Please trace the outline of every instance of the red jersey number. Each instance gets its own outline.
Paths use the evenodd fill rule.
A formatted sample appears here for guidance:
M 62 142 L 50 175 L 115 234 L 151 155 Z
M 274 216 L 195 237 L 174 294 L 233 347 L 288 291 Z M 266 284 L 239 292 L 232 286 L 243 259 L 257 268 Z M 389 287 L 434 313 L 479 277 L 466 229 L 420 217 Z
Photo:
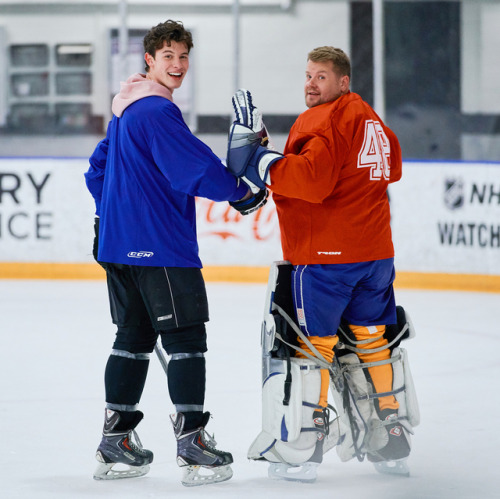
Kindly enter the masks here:
M 358 156 L 357 168 L 370 168 L 370 180 L 379 180 L 383 178 L 389 181 L 390 175 L 390 143 L 379 121 L 367 120 L 365 123 L 365 130 L 363 144 Z

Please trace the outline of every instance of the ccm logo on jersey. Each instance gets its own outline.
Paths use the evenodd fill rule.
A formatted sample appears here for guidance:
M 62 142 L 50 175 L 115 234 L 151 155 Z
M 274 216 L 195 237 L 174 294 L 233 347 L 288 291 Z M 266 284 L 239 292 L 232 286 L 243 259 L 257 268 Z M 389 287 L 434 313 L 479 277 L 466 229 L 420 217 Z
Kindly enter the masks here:
M 340 255 L 343 253 L 339 251 L 318 251 L 317 254 L 320 255 Z
M 127 256 L 133 258 L 149 258 L 153 256 L 155 254 L 152 252 L 146 251 L 142 251 L 136 252 L 132 251 L 128 253 Z

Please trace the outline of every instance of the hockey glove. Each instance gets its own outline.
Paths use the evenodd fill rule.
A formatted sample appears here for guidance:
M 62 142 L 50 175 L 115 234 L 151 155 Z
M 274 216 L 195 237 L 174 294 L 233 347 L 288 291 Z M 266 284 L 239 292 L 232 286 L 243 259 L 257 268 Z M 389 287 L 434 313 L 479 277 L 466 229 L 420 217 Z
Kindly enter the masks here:
M 106 263 L 98 261 L 99 238 L 99 224 L 100 218 L 96 216 L 94 219 L 94 236 L 92 252 L 94 258 L 97 263 L 106 270 Z
M 235 122 L 249 126 L 253 132 L 259 135 L 260 139 L 260 145 L 265 147 L 270 150 L 276 151 L 262 117 L 262 114 L 253 104 L 252 94 L 248 91 L 240 88 L 232 97 L 232 102 L 236 117 Z
M 249 199 L 242 201 L 228 202 L 231 206 L 243 215 L 247 215 L 252 213 L 260 208 L 266 204 L 268 195 L 268 189 L 261 189 L 256 193 L 252 195 Z
M 244 89 L 240 89 L 233 95 L 232 100 L 233 107 L 235 114 L 235 122 L 251 128 L 254 133 L 257 134 L 261 145 L 268 148 L 269 140 L 269 135 L 263 121 L 261 112 L 253 105 L 253 101 L 251 93 Z
M 261 144 L 267 144 L 268 140 L 267 131 L 263 123 L 261 114 L 253 104 L 250 92 L 239 89 L 233 97 L 233 105 L 235 110 L 236 118 L 230 129 L 228 143 L 227 164 L 228 168 L 233 174 L 246 182 L 256 195 L 260 189 L 266 189 L 266 184 L 270 184 L 269 169 L 273 164 L 284 156 L 268 149 Z
M 93 256 L 97 263 L 98 255 L 99 235 L 99 217 L 95 217 L 94 220 L 94 236 L 92 252 Z

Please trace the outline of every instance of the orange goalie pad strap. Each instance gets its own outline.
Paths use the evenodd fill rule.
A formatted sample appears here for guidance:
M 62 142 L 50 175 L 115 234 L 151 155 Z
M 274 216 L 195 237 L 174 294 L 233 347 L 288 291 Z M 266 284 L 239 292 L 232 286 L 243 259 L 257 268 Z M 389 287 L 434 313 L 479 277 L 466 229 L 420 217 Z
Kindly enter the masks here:
M 368 343 L 357 345 L 358 348 L 375 349 L 388 344 L 388 341 L 382 337 L 385 331 L 386 325 L 369 327 L 350 325 L 350 328 L 358 341 L 367 340 L 373 338 L 379 338 Z M 368 370 L 376 392 L 379 393 L 392 391 L 393 385 L 393 373 L 391 364 L 385 364 L 380 366 L 370 367 Z M 367 363 L 390 359 L 390 351 L 388 348 L 375 353 L 356 353 L 361 361 Z M 394 396 L 390 396 L 379 398 L 379 406 L 380 410 L 387 409 L 398 409 L 399 405 Z
M 334 354 L 333 349 L 338 341 L 338 336 L 330 336 L 324 337 L 312 336 L 308 338 L 312 344 L 327 361 L 332 362 Z M 323 407 L 327 407 L 328 401 L 328 393 L 330 377 L 327 369 L 321 369 L 321 381 L 320 398 L 317 404 Z M 314 355 L 311 351 L 309 347 L 305 344 L 301 338 L 298 337 L 299 347 L 311 354 Z M 296 352 L 296 357 L 301 358 L 307 358 L 300 352 Z

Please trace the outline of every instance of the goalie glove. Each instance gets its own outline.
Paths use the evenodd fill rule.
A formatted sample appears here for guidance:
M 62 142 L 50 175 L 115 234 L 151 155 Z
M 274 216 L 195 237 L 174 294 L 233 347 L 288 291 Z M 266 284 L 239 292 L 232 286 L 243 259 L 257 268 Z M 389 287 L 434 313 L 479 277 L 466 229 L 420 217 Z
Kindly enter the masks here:
M 247 215 L 252 213 L 256 211 L 266 204 L 268 195 L 268 189 L 262 189 L 255 193 L 249 198 L 245 200 L 241 200 L 233 202 L 229 202 L 230 205 L 240 213 L 243 215 Z
M 232 97 L 232 102 L 236 118 L 235 122 L 245 124 L 250 127 L 253 131 L 259 135 L 261 145 L 272 151 L 276 150 L 271 140 L 271 138 L 265 125 L 263 122 L 262 114 L 253 104 L 252 94 L 248 91 L 240 88 Z
M 257 135 L 256 140 L 260 139 L 260 145 L 268 148 L 269 140 L 269 135 L 263 121 L 261 112 L 253 105 L 253 101 L 251 93 L 244 89 L 240 89 L 233 95 L 232 100 L 233 107 L 235 114 L 235 123 L 239 123 L 248 127 Z
M 240 89 L 235 94 L 232 99 L 236 117 L 230 129 L 228 143 L 227 164 L 228 168 L 233 174 L 246 182 L 255 194 L 261 189 L 266 189 L 266 184 L 270 184 L 269 169 L 273 163 L 284 157 L 281 154 L 266 148 L 269 139 L 267 131 L 263 123 L 261 113 L 253 104 L 250 92 Z

